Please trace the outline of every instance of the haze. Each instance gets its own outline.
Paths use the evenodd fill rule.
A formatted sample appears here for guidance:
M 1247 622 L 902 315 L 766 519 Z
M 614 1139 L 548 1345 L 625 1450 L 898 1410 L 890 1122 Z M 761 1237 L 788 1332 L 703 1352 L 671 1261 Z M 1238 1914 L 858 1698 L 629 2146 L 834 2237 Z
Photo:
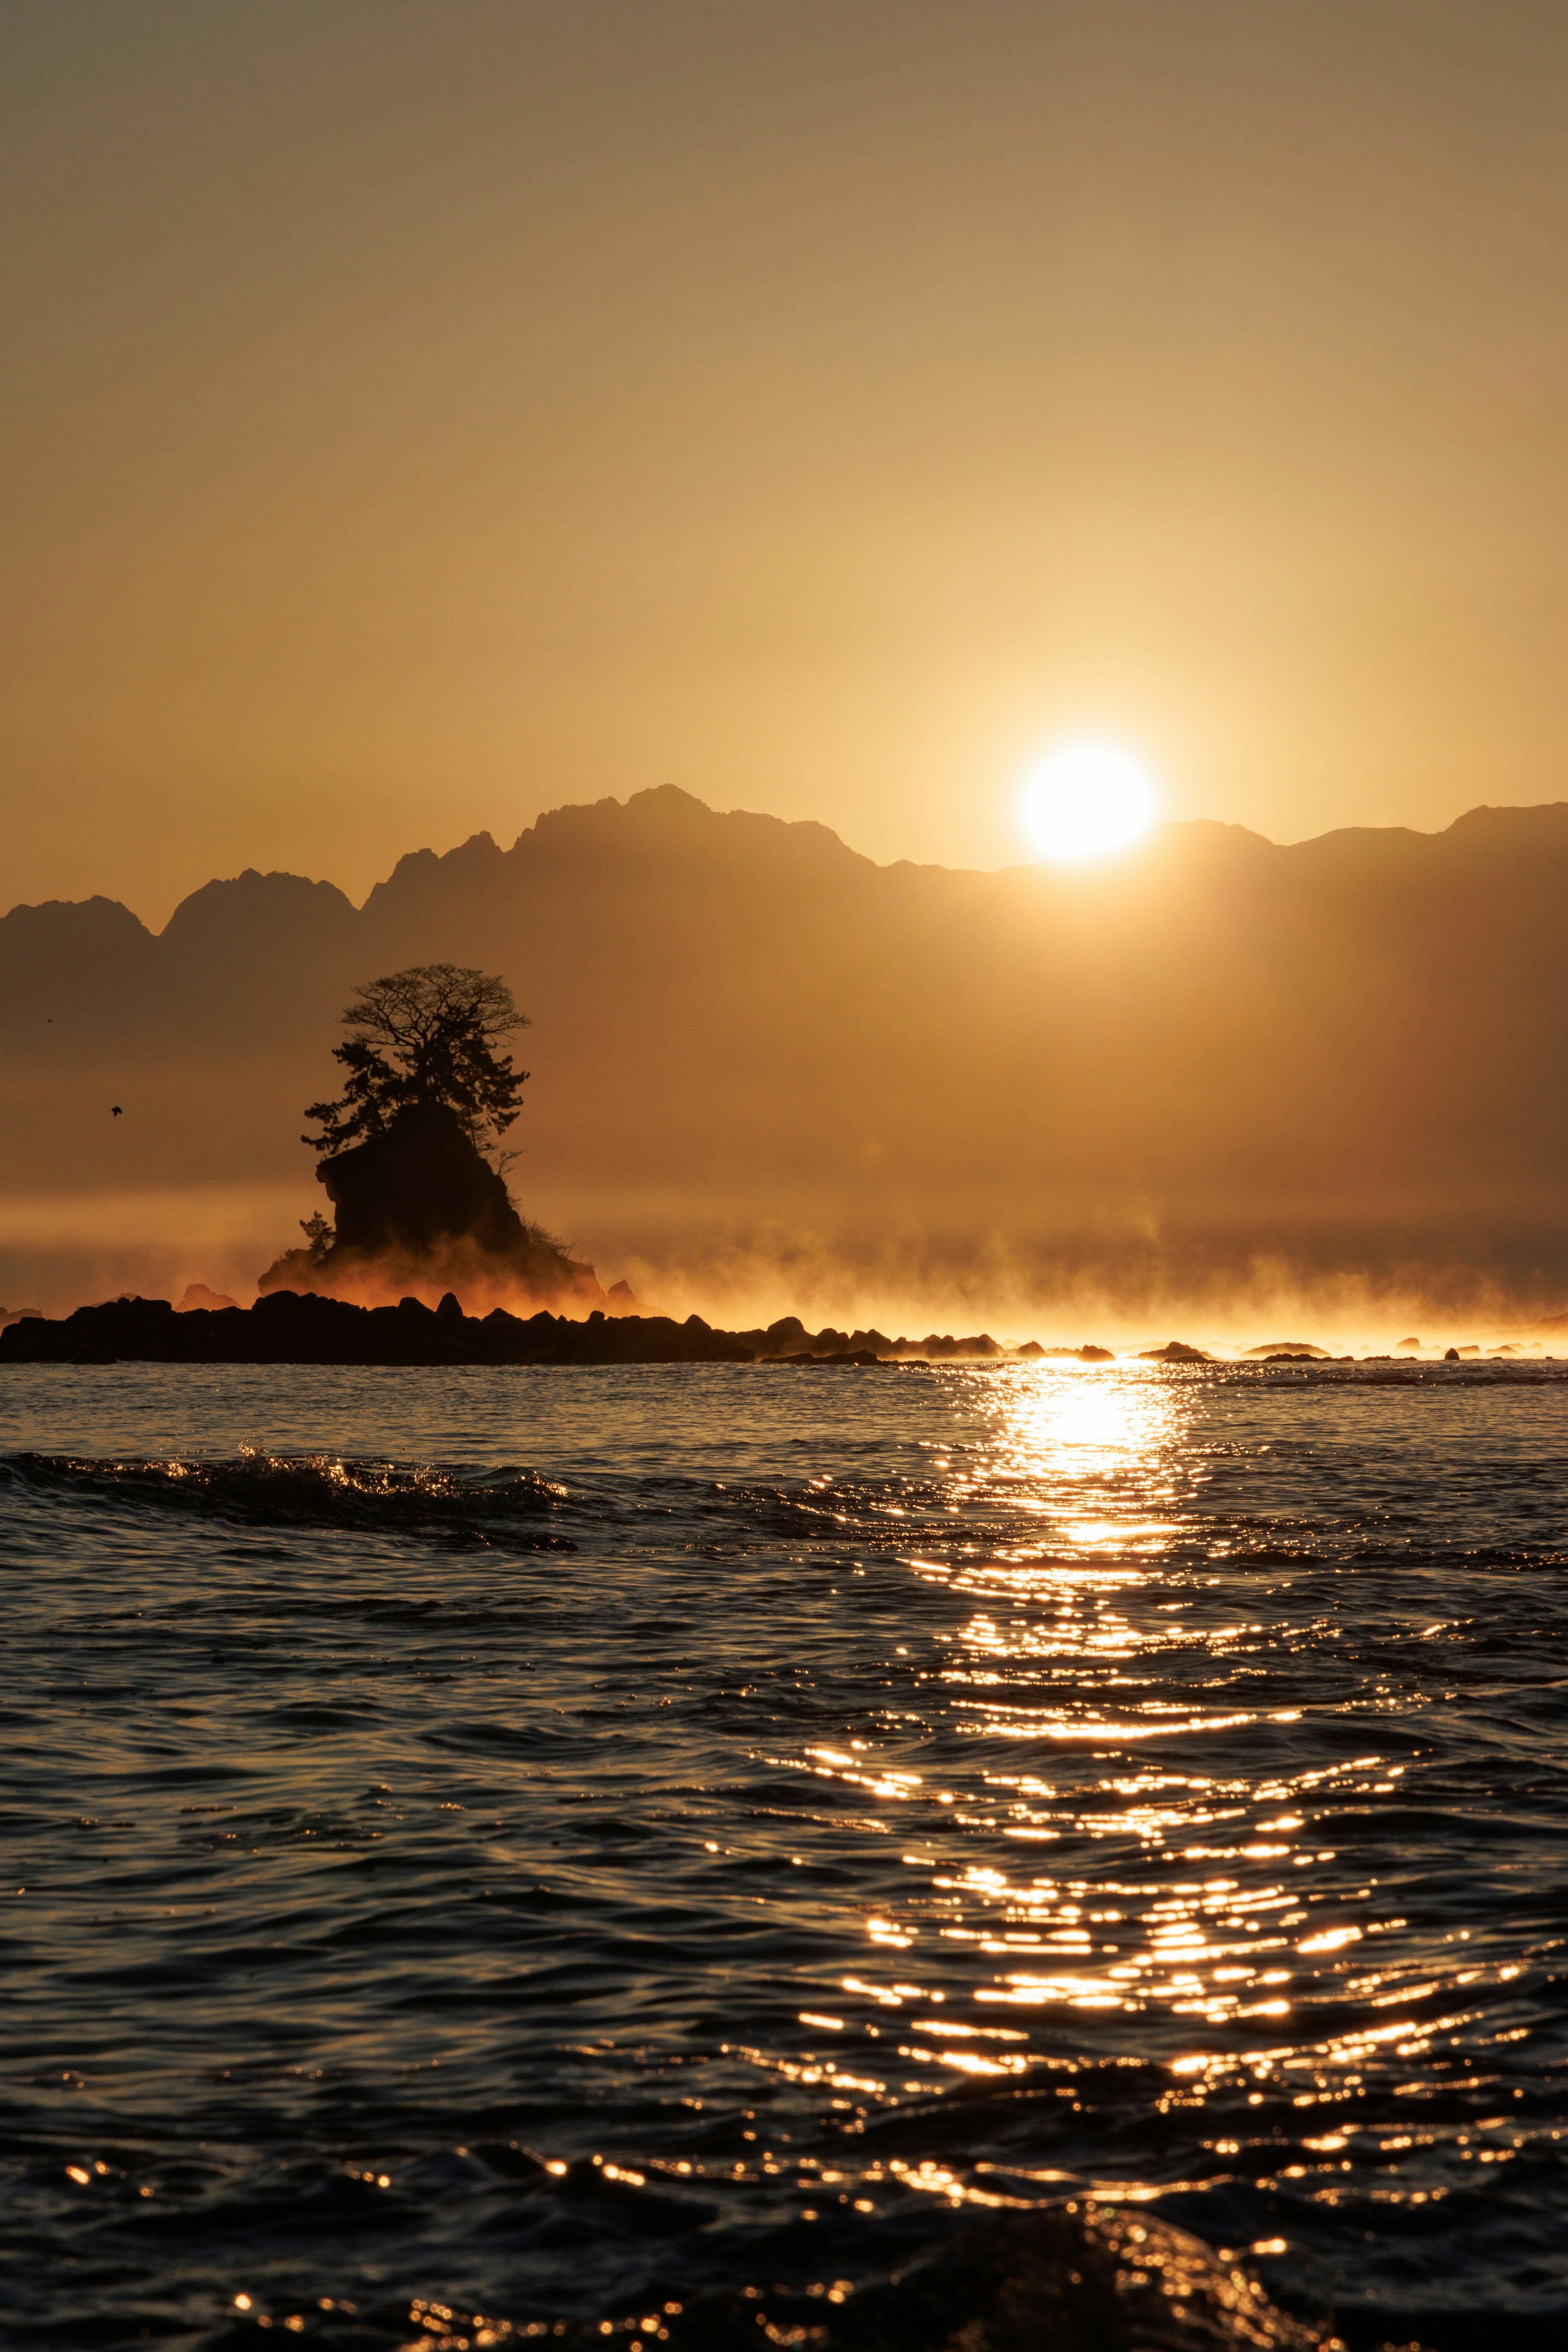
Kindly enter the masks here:
M 1352 823 L 1440 829 L 1468 806 L 1557 798 L 1568 710 L 1563 545 L 1568 15 L 1553 5 L 774 5 L 275 0 L 251 7 L 0 5 L 8 524 L 0 610 L 0 903 L 107 893 L 157 927 L 186 890 L 249 865 L 330 876 L 357 899 L 414 843 L 446 848 L 484 825 L 507 843 L 542 809 L 675 782 L 711 803 L 823 820 L 871 856 L 990 867 L 1023 859 L 1013 794 L 1026 762 L 1064 732 L 1129 741 L 1165 777 L 1168 815 L 1218 817 L 1286 842 Z
M 0 923 L 0 1299 L 53 1307 L 131 1288 L 175 1298 L 195 1278 L 243 1297 L 321 1199 L 300 1108 L 322 1095 L 341 1006 L 363 977 L 440 959 L 503 974 L 535 1023 L 523 1043 L 530 1080 L 509 1179 L 520 1207 L 658 1305 L 734 1323 L 810 1310 L 814 1321 L 1078 1338 L 1366 1338 L 1556 1336 L 1568 1280 L 1561 1173 L 1568 1146 L 1568 806 L 1475 811 L 1441 835 L 1357 828 L 1286 848 L 1212 822 L 1166 825 L 1104 866 L 1023 867 L 991 875 L 868 861 L 819 825 L 711 810 L 670 787 L 549 814 L 507 850 L 481 836 L 444 856 L 410 855 L 358 909 L 331 884 L 251 872 L 194 893 L 157 938 L 110 900 L 17 909 Z

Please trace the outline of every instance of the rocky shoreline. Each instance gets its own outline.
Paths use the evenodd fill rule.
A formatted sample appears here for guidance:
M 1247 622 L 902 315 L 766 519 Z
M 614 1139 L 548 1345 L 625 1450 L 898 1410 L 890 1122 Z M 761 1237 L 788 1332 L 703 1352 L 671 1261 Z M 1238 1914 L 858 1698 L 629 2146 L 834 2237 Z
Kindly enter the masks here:
M 280 1290 L 265 1295 L 252 1307 L 177 1311 L 169 1301 L 129 1297 L 82 1307 L 59 1320 L 30 1316 L 0 1329 L 0 1363 L 100 1364 L 117 1361 L 255 1364 L 301 1363 L 372 1366 L 694 1363 L 862 1366 L 923 1360 L 985 1360 L 1045 1350 L 1011 1351 L 986 1334 L 893 1339 L 875 1330 L 807 1332 L 798 1318 L 785 1318 L 764 1328 L 735 1332 L 713 1328 L 699 1317 L 609 1316 L 598 1311 L 579 1321 L 544 1311 L 522 1318 L 499 1308 L 481 1318 L 465 1315 L 457 1296 L 447 1293 L 435 1310 L 411 1297 L 394 1307 L 365 1307 L 319 1295 Z

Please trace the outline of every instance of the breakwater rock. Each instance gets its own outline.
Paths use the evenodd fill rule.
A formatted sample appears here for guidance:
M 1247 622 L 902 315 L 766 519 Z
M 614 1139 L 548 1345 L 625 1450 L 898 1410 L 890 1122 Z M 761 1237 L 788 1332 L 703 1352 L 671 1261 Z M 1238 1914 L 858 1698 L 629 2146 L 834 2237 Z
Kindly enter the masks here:
M 99 1363 L 115 1361 L 420 1365 L 595 1364 L 752 1362 L 850 1366 L 915 1358 L 987 1360 L 1006 1353 L 988 1334 L 963 1340 L 933 1334 L 930 1341 L 893 1340 L 878 1332 L 844 1333 L 829 1328 L 813 1335 L 795 1318 L 743 1333 L 715 1329 L 699 1317 L 607 1316 L 599 1310 L 578 1321 L 544 1310 L 521 1318 L 498 1307 L 481 1318 L 465 1315 L 457 1296 L 448 1293 L 434 1310 L 412 1296 L 393 1306 L 368 1307 L 313 1294 L 281 1289 L 266 1295 L 253 1307 L 178 1311 L 167 1301 L 128 1297 L 84 1307 L 58 1321 L 33 1316 L 0 1330 L 0 1362 Z

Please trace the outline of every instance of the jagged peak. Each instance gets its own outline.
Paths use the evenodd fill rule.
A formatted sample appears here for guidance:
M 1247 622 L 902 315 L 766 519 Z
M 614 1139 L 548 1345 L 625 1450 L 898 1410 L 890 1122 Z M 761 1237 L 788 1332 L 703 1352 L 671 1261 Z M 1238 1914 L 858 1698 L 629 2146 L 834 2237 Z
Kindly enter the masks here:
M 1241 848 L 1250 851 L 1275 851 L 1279 845 L 1265 835 L 1237 823 L 1202 817 L 1163 821 L 1153 829 L 1153 840 Z
M 403 854 L 397 860 L 390 876 L 373 887 L 371 896 L 386 889 L 401 878 L 432 870 L 440 863 L 439 856 L 428 845 Z
M 1142 866 L 1145 871 L 1169 869 L 1173 861 L 1190 872 L 1236 866 L 1242 859 L 1256 864 L 1285 855 L 1279 845 L 1243 825 L 1220 820 L 1200 818 L 1162 821 L 1111 858 L 1067 867 L 1042 856 L 995 869 L 960 869 L 932 866 L 917 867 L 905 864 L 902 871 L 972 876 L 984 882 L 995 877 L 1040 883 L 1059 883 L 1079 892 L 1095 878 L 1111 887 Z
M 489 868 L 500 873 L 506 855 L 488 830 L 479 830 L 446 852 L 438 853 L 426 846 L 400 856 L 388 877 L 374 886 L 363 903 L 362 913 L 379 908 L 414 886 L 424 887 L 434 881 L 455 878 L 468 882 Z
M 216 925 L 273 918 L 281 913 L 315 919 L 340 919 L 353 913 L 352 902 L 335 884 L 278 870 L 264 873 L 248 866 L 237 876 L 214 879 L 188 895 L 175 908 L 160 937 L 174 940 L 211 929 Z
M 128 931 L 150 941 L 153 935 L 134 913 L 121 902 L 99 894 L 81 900 L 53 899 L 41 902 L 18 902 L 0 919 L 0 925 L 14 925 L 16 933 L 35 936 L 41 930 L 78 930 L 87 928 L 124 936 Z
M 1345 825 L 1288 845 L 1288 856 L 1312 864 L 1362 863 L 1370 872 L 1384 871 L 1399 860 L 1441 860 L 1448 851 L 1471 856 L 1495 850 L 1502 853 L 1568 851 L 1568 803 L 1494 807 L 1483 804 L 1466 812 L 1446 827 L 1430 833 L 1410 826 Z
M 1438 837 L 1450 840 L 1457 836 L 1468 841 L 1483 835 L 1497 838 L 1509 837 L 1516 841 L 1527 835 L 1536 838 L 1546 835 L 1568 842 L 1568 802 L 1556 801 L 1544 803 L 1494 805 L 1482 803 L 1460 814 Z
M 727 857 L 767 846 L 796 859 L 841 861 L 845 866 L 870 870 L 876 862 L 849 848 L 833 829 L 815 820 L 796 820 L 741 809 L 720 811 L 681 787 L 668 783 L 632 793 L 624 803 L 608 796 L 591 803 L 566 804 L 545 812 L 515 842 L 510 856 L 527 855 L 529 845 L 542 848 L 601 845 L 608 849 L 653 847 Z

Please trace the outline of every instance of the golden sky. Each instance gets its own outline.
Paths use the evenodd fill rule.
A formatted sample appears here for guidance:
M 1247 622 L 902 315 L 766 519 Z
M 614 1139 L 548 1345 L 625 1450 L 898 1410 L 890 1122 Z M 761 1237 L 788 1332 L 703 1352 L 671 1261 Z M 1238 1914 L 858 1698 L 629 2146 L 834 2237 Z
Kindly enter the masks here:
M 0 0 L 0 374 L 8 519 L 0 576 L 0 901 L 106 891 L 157 922 L 186 888 L 250 863 L 331 877 L 358 896 L 406 848 L 489 828 L 507 842 L 542 808 L 673 781 L 714 803 L 821 818 L 874 856 L 994 866 L 1028 856 L 1014 815 L 1019 771 L 1057 736 L 1091 731 L 1134 745 L 1165 779 L 1168 814 L 1221 816 L 1287 841 L 1347 823 L 1440 826 L 1470 804 L 1567 797 L 1568 10 L 1556 0 Z

